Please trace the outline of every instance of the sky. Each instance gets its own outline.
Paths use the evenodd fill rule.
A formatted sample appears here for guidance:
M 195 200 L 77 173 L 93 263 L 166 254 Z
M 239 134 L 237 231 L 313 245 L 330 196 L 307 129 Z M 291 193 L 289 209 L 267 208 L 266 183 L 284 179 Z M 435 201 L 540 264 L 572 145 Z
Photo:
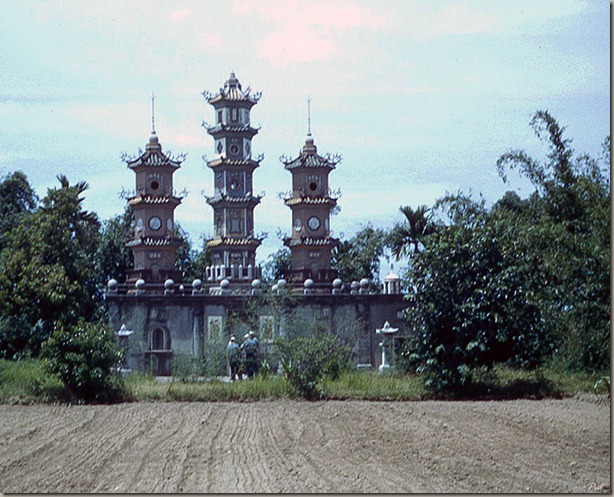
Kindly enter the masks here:
M 547 152 L 528 125 L 535 111 L 547 109 L 566 129 L 575 150 L 597 155 L 610 127 L 610 3 L 603 0 L 468 0 L 370 0 L 136 1 L 0 1 L 0 176 L 21 169 L 41 197 L 59 184 L 55 176 L 65 174 L 71 182 L 87 181 L 84 206 L 106 220 L 122 212 L 125 204 L 119 192 L 135 189 L 134 175 L 119 157 L 145 148 L 151 131 L 151 93 L 155 93 L 155 127 L 164 151 L 188 154 L 174 177 L 174 188 L 190 192 L 174 215 L 196 246 L 213 233 L 212 209 L 202 196 L 213 194 L 213 174 L 202 158 L 214 156 L 213 141 L 200 124 L 215 121 L 214 112 L 200 93 L 206 90 L 217 92 L 233 70 L 243 86 L 263 93 L 251 114 L 252 124 L 261 127 L 252 144 L 254 155 L 265 154 L 260 167 L 254 174 L 254 192 L 267 194 L 255 211 L 255 231 L 269 233 L 256 256 L 261 263 L 282 246 L 278 233 L 290 234 L 291 214 L 277 195 L 291 189 L 291 175 L 279 160 L 280 155 L 296 157 L 307 136 L 307 99 L 311 98 L 311 131 L 320 154 L 340 154 L 343 159 L 329 177 L 331 188 L 341 190 L 340 212 L 331 219 L 332 235 L 348 239 L 367 224 L 385 229 L 402 220 L 400 205 L 430 205 L 447 192 L 470 191 L 494 202 L 508 189 L 526 197 L 532 189 L 526 180 L 511 173 L 507 185 L 498 177 L 495 164 L 498 157 L 511 149 L 523 149 L 539 159 Z

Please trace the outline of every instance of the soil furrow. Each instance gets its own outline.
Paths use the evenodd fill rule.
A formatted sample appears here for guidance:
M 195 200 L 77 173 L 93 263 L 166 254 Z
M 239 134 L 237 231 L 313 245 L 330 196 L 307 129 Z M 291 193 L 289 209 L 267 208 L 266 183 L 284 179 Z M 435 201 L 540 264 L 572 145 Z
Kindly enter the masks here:
M 305 402 L 284 400 L 248 403 L 147 403 L 104 406 L 0 406 L 4 443 L 0 443 L 0 491 L 8 493 L 112 492 L 131 493 L 171 492 L 176 493 L 411 493 L 539 492 L 574 493 L 610 490 L 610 403 L 578 398 L 552 401 L 460 402 Z

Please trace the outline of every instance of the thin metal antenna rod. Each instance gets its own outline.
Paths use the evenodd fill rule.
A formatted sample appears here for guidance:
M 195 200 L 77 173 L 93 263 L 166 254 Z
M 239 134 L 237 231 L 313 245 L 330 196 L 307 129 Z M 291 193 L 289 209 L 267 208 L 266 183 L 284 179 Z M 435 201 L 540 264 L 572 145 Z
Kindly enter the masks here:
M 311 99 L 312 98 L 308 97 L 308 135 L 311 135 L 311 124 L 310 109 L 310 105 Z
M 155 97 L 154 92 L 152 92 L 151 101 L 152 122 L 152 133 L 155 133 L 154 113 L 154 101 Z

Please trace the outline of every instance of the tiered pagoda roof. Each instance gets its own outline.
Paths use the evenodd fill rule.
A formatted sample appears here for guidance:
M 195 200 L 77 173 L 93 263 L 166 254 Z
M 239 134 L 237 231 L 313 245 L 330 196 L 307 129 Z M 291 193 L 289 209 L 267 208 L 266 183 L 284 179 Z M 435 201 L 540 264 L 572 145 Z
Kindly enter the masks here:
M 324 157 L 317 154 L 317 148 L 314 143 L 314 139 L 309 132 L 306 139 L 305 144 L 300 151 L 298 157 L 290 160 L 283 157 L 279 158 L 284 165 L 285 169 L 290 170 L 302 167 L 311 168 L 324 168 L 335 169 L 336 165 L 341 159 L 339 156 L 328 156 Z
M 162 149 L 155 131 L 152 131 L 149 141 L 144 152 L 140 156 L 135 159 L 126 161 L 129 168 L 134 169 L 145 166 L 180 168 L 181 160 L 176 160 L 167 155 L 162 152 Z
M 205 123 L 203 125 L 206 129 L 209 134 L 213 136 L 220 133 L 224 132 L 241 133 L 247 134 L 251 137 L 255 136 L 259 132 L 259 128 L 255 128 L 250 125 L 231 125 L 220 123 L 215 125 L 209 126 Z
M 260 156 L 255 159 L 229 159 L 225 157 L 220 157 L 207 162 L 207 166 L 213 169 L 214 168 L 222 166 L 232 166 L 230 167 L 239 166 L 248 166 L 254 169 L 260 166 L 260 162 L 263 158 L 263 156 Z
M 174 238 L 166 237 L 165 238 L 149 237 L 144 236 L 133 239 L 126 243 L 126 247 L 134 248 L 140 246 L 148 246 L 157 247 L 177 245 L 177 246 L 181 244 L 182 240 L 178 238 Z
M 302 205 L 300 204 L 311 205 L 327 205 L 331 207 L 331 208 L 335 206 L 338 199 L 327 196 L 328 197 L 316 197 L 302 196 L 300 197 L 293 197 L 284 199 L 284 204 L 287 206 Z
M 231 72 L 230 77 L 216 95 L 209 92 L 203 92 L 203 96 L 207 99 L 208 103 L 213 105 L 222 102 L 247 102 L 251 106 L 256 104 L 261 97 L 261 93 L 257 93 L 251 94 L 251 88 L 249 87 L 244 91 L 234 72 Z
M 256 196 L 249 194 L 242 196 L 231 196 L 224 193 L 220 191 L 220 194 L 212 197 L 205 196 L 206 201 L 209 205 L 213 205 L 218 204 L 225 202 L 233 204 L 240 204 L 242 203 L 250 205 L 258 205 L 263 197 L 256 194 Z
M 142 203 L 145 204 L 164 204 L 171 203 L 176 206 L 181 203 L 181 198 L 173 196 L 157 196 L 146 194 L 140 194 L 135 196 L 128 199 L 129 206 L 134 206 Z
M 249 246 L 256 247 L 261 244 L 262 240 L 254 237 L 253 236 L 237 238 L 223 236 L 219 236 L 212 239 L 207 242 L 207 246 L 212 247 L 223 246 L 221 245 L 230 246 Z

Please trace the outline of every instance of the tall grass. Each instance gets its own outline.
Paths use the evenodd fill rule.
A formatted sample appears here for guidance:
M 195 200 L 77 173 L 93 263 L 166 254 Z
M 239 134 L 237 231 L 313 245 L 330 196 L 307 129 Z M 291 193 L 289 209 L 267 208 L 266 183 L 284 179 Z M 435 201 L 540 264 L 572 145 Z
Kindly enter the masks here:
M 176 378 L 163 383 L 148 374 L 135 373 L 124 378 L 127 401 L 194 401 L 211 402 L 220 401 L 247 402 L 269 399 L 300 398 L 299 392 L 282 377 L 274 375 L 258 376 L 254 379 L 229 383 L 214 379 L 202 381 L 181 381 Z M 476 380 L 470 389 L 458 396 L 465 398 L 535 398 L 568 396 L 581 392 L 595 393 L 594 385 L 600 377 L 584 373 L 571 373 L 544 368 L 529 372 L 499 366 L 489 372 L 483 371 L 476 375 Z M 325 379 L 319 386 L 324 399 L 389 400 L 414 400 L 434 398 L 424 387 L 418 376 L 409 376 L 396 373 L 380 375 L 374 372 L 353 370 L 345 372 L 336 380 Z M 61 382 L 47 374 L 41 361 L 35 360 L 12 361 L 0 360 L 0 403 L 54 402 L 67 400 Z
M 18 403 L 51 402 L 64 400 L 64 389 L 60 380 L 49 375 L 45 370 L 41 361 L 35 360 L 24 360 L 18 361 L 0 360 L 0 403 Z
M 271 398 L 289 398 L 297 396 L 294 390 L 282 377 L 267 377 L 257 376 L 253 379 L 228 383 L 217 379 L 185 382 L 179 381 L 170 381 L 163 383 L 150 376 L 139 374 L 134 374 L 124 378 L 128 397 L 135 401 L 202 401 L 206 402 L 223 401 L 253 401 Z
M 425 397 L 427 393 L 423 385 L 418 377 L 396 374 L 385 374 L 381 375 L 375 372 L 367 371 L 352 371 L 344 372 L 337 380 L 324 380 L 322 387 L 326 399 L 343 399 L 382 400 L 415 400 Z

